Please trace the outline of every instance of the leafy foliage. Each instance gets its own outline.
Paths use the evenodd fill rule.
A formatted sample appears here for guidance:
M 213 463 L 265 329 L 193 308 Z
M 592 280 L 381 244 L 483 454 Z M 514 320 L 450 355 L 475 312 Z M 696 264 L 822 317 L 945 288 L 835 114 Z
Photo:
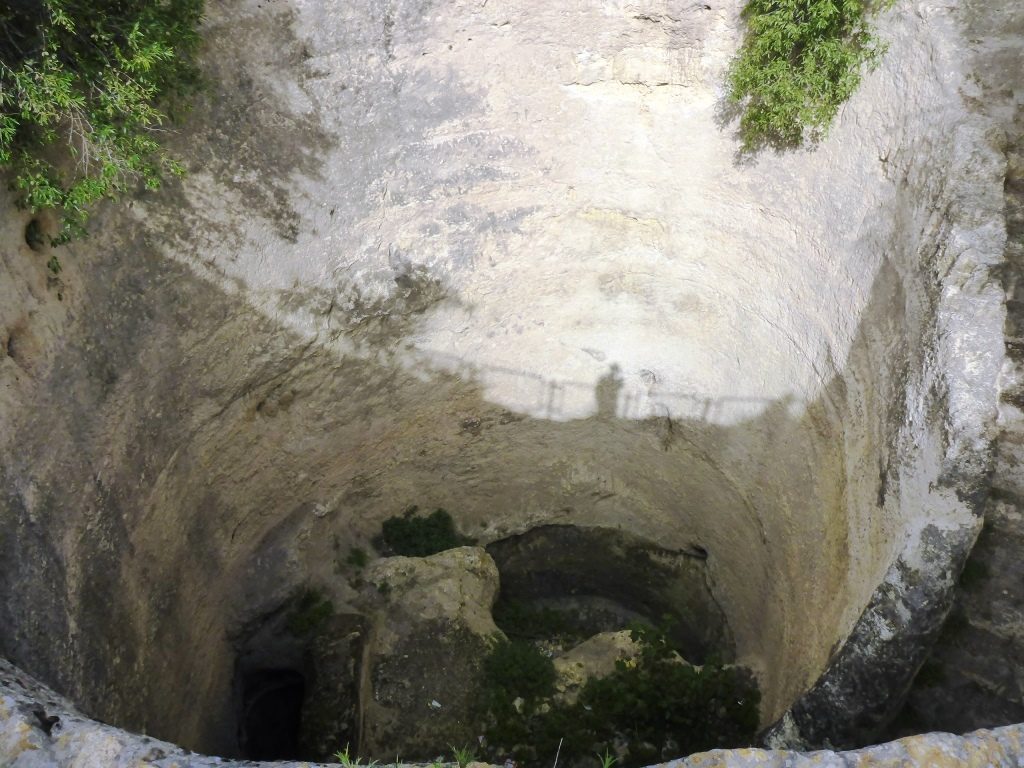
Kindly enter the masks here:
M 374 543 L 378 548 L 396 555 L 424 557 L 456 547 L 474 543 L 473 539 L 461 535 L 457 532 L 451 515 L 443 509 L 438 509 L 424 517 L 415 515 L 417 507 L 412 507 L 401 516 L 392 517 L 384 521 L 380 536 L 376 538 Z
M 709 663 L 699 668 L 683 663 L 664 630 L 636 624 L 630 631 L 641 650 L 638 659 L 620 660 L 611 676 L 589 680 L 573 705 L 552 700 L 555 678 L 554 664 L 529 642 L 504 640 L 496 644 L 485 664 L 484 702 L 489 718 L 486 736 L 491 760 L 499 760 L 509 755 L 526 762 L 551 759 L 561 742 L 561 753 L 571 764 L 602 750 L 610 760 L 610 750 L 626 745 L 623 767 L 648 765 L 668 758 L 714 748 L 743 746 L 752 742 L 758 725 L 759 690 L 747 670 Z
M 140 179 L 148 189 L 157 188 L 166 174 L 179 175 L 183 167 L 164 152 L 157 139 L 169 111 L 199 83 L 194 57 L 199 41 L 197 29 L 202 14 L 202 0 L 10 0 L 0 6 L 0 160 L 0 168 L 11 168 L 18 204 L 33 211 L 51 207 L 64 212 L 64 223 L 59 242 L 84 231 L 90 205 L 103 198 L 115 196 Z
M 541 653 L 533 644 L 525 641 L 500 639 L 494 646 L 484 663 L 484 675 L 488 688 L 498 695 L 512 698 L 521 697 L 529 703 L 535 703 L 553 694 L 556 675 L 552 661 Z
M 633 638 L 640 643 L 641 657 L 633 664 L 620 662 L 612 676 L 588 681 L 578 702 L 589 715 L 589 727 L 601 742 L 617 736 L 630 743 L 629 762 L 641 765 L 661 760 L 665 749 L 680 755 L 721 747 L 750 744 L 758 725 L 759 692 L 748 672 L 709 663 L 699 668 L 681 662 L 662 631 L 641 627 L 633 630 Z
M 863 68 L 876 65 L 884 49 L 869 29 L 868 16 L 873 0 L 749 0 L 743 12 L 748 27 L 745 41 L 729 72 L 729 99 L 742 108 L 740 131 L 744 151 L 750 151 L 765 146 L 796 146 L 808 138 L 815 140 L 823 136 L 839 108 L 853 93 L 859 85 Z M 884 5 L 892 0 L 878 0 Z

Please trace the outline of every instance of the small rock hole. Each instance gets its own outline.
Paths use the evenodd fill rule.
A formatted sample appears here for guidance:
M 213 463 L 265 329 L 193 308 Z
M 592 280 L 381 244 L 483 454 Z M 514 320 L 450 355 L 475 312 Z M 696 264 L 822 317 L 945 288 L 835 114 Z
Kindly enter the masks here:
M 24 235 L 25 241 L 31 250 L 38 252 L 43 251 L 45 244 L 45 238 L 42 225 L 38 218 L 34 218 L 26 224 Z

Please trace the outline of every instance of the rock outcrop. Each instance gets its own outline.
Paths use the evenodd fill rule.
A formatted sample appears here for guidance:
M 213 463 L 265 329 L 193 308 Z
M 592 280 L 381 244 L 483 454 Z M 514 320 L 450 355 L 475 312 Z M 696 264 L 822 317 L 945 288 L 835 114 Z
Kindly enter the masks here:
M 556 682 L 557 698 L 568 703 L 574 702 L 578 697 L 580 691 L 589 679 L 607 676 L 613 672 L 617 661 L 630 659 L 636 656 L 639 652 L 636 642 L 632 640 L 629 631 L 603 632 L 588 639 L 554 658 L 553 662 L 558 678 Z
M 363 754 L 430 757 L 450 754 L 452 746 L 476 745 L 480 684 L 483 660 L 499 632 L 490 614 L 498 593 L 498 572 L 491 557 L 479 547 L 459 547 L 426 558 L 400 557 L 383 558 L 368 566 L 365 576 L 372 604 L 366 610 L 372 618 L 364 656 L 359 745 Z

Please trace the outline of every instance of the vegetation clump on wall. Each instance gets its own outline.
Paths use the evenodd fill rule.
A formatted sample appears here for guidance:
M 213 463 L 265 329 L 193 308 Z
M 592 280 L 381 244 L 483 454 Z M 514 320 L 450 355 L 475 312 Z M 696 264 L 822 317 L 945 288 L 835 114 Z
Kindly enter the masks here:
M 785 147 L 800 145 L 805 139 L 816 140 L 823 136 L 839 108 L 859 86 L 864 68 L 876 65 L 885 48 L 871 31 L 868 20 L 873 0 L 749 0 L 743 11 L 748 33 L 728 75 L 729 100 L 741 109 L 740 134 L 744 151 L 752 151 L 765 146 Z
M 112 197 L 141 181 L 149 189 L 157 188 L 165 176 L 181 174 L 184 168 L 164 151 L 158 139 L 169 113 L 184 105 L 183 99 L 200 81 L 194 58 L 199 44 L 198 26 L 202 15 L 202 0 L 15 0 L 0 5 L 0 168 L 10 168 L 18 204 L 34 212 L 48 207 L 64 212 L 63 225 L 54 242 L 66 241 L 70 236 L 83 233 L 90 206 L 103 198 Z
M 459 534 L 450 514 L 443 509 L 438 509 L 426 516 L 416 515 L 418 508 L 413 505 L 400 516 L 394 516 L 384 521 L 380 535 L 374 539 L 374 544 L 377 549 L 387 554 L 415 557 L 424 557 L 457 547 L 476 543 L 473 539 Z

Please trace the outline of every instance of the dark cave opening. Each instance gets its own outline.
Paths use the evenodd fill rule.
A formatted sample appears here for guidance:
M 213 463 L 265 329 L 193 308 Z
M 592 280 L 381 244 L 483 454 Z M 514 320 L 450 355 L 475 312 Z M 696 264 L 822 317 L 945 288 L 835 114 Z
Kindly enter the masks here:
M 501 577 L 501 593 L 495 609 L 495 619 L 503 631 L 517 633 L 525 622 L 544 635 L 545 625 L 560 616 L 571 617 L 570 633 L 585 637 L 601 632 L 622 629 L 635 621 L 664 627 L 691 663 L 702 664 L 707 657 L 731 660 L 735 654 L 726 618 L 714 597 L 707 569 L 708 551 L 697 545 L 681 551 L 660 548 L 623 530 L 562 525 L 546 525 L 488 544 L 487 551 L 494 559 Z
M 239 745 L 244 758 L 257 760 L 299 759 L 302 708 L 306 691 L 306 682 L 303 675 L 293 670 L 283 669 L 260 669 L 247 673 L 243 679 L 242 711 L 240 719 Z

